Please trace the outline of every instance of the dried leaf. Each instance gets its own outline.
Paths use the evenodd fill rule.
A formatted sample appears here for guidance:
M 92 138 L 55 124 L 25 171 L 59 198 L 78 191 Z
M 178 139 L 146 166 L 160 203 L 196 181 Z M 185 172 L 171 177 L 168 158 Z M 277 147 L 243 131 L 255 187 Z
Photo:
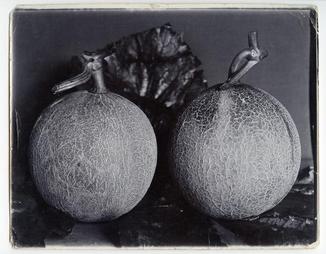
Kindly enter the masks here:
M 187 93 L 191 94 L 191 100 L 195 93 L 199 94 L 203 90 L 207 88 L 207 84 L 203 77 L 203 72 L 197 68 L 201 65 L 197 57 L 192 54 L 189 47 L 184 41 L 182 35 L 172 30 L 171 25 L 167 24 L 161 27 L 152 29 L 126 37 L 116 42 L 109 45 L 104 49 L 106 57 L 107 66 L 105 74 L 109 84 L 113 86 L 118 92 L 131 93 L 135 93 L 140 97 L 144 97 L 152 99 L 168 107 L 177 108 L 183 105 L 188 98 Z

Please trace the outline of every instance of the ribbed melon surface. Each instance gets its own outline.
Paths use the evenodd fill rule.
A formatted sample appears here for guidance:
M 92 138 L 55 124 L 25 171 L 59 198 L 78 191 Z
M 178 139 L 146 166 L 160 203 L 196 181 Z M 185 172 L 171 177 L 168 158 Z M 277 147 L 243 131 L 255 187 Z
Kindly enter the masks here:
M 290 190 L 296 179 L 300 165 L 301 157 L 301 150 L 298 132 L 291 117 L 283 105 L 271 95 L 261 90 L 242 84 L 238 84 L 225 89 L 210 89 L 192 102 L 181 116 L 178 122 L 173 138 L 171 155 L 172 159 L 172 173 L 187 200 L 200 210 L 210 216 L 218 218 L 238 219 L 258 215 L 272 208 L 282 200 Z

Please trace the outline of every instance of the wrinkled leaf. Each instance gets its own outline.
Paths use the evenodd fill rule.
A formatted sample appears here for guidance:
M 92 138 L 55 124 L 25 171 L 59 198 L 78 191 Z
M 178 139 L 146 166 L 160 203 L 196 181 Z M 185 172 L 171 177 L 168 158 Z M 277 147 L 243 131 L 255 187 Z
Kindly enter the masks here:
M 134 94 L 157 101 L 166 107 L 170 107 L 175 109 L 183 105 L 187 100 L 191 100 L 203 90 L 207 88 L 206 82 L 203 77 L 203 72 L 197 68 L 201 65 L 198 58 L 191 53 L 190 48 L 184 41 L 182 35 L 172 30 L 171 25 L 167 24 L 161 27 L 152 29 L 126 37 L 117 42 L 110 44 L 104 49 L 106 57 L 107 66 L 105 70 L 105 74 L 109 84 L 120 93 Z

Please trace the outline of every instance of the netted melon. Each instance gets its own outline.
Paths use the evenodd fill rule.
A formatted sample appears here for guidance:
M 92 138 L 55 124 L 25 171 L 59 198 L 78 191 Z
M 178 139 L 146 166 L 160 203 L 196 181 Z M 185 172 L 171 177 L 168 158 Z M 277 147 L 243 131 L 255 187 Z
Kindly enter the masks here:
M 121 96 L 108 91 L 104 83 L 102 70 L 103 56 L 94 54 L 85 54 L 84 58 L 86 67 L 83 73 L 75 78 L 59 85 L 54 88 L 54 92 L 63 91 L 83 83 L 93 77 L 95 86 L 93 91 L 78 91 L 66 95 L 56 101 L 44 110 L 34 126 L 30 140 L 30 159 L 32 175 L 38 190 L 47 203 L 69 214 L 78 220 L 89 222 L 114 219 L 128 212 L 139 203 L 144 196 L 150 185 L 155 171 L 157 156 L 157 148 L 155 135 L 152 126 L 144 113 L 133 103 Z
M 240 78 L 253 66 L 266 56 L 267 52 L 258 48 L 256 35 L 253 31 L 249 36 L 249 48 L 242 51 L 235 57 L 231 65 L 228 79 L 225 83 L 212 87 L 201 95 L 190 104 L 179 118 L 172 142 L 172 173 L 177 183 L 187 200 L 205 214 L 216 218 L 239 219 L 258 215 L 274 207 L 288 194 L 296 179 L 301 161 L 301 152 L 299 136 L 295 125 L 290 115 L 286 109 L 276 98 L 264 91 L 239 82 Z

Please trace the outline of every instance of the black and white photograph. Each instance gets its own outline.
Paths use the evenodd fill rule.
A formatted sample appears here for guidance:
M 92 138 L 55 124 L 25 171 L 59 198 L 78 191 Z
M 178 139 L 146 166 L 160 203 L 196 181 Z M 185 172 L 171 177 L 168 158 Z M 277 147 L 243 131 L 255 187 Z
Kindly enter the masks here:
M 246 247 L 313 248 L 319 243 L 318 179 L 319 175 L 317 152 L 318 12 L 314 6 L 293 6 L 289 7 L 233 8 L 220 7 L 158 8 L 59 8 L 16 7 L 10 14 L 10 206 L 10 241 L 14 248 L 36 247 L 41 248 L 143 248 L 192 248 L 209 249 Z

